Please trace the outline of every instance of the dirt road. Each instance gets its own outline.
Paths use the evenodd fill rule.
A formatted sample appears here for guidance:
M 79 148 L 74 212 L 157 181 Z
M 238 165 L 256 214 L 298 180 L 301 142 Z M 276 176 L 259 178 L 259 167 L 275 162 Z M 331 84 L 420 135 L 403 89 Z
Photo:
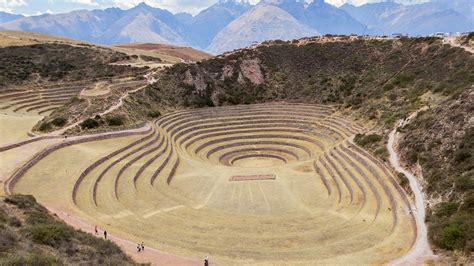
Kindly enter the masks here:
M 417 111 L 405 121 L 400 122 L 392 131 L 389 135 L 389 139 L 387 146 L 390 156 L 390 163 L 396 171 L 404 174 L 409 179 L 410 187 L 415 197 L 415 206 L 413 206 L 411 210 L 413 213 L 415 218 L 417 229 L 417 234 L 415 242 L 409 252 L 402 257 L 390 263 L 390 265 L 411 265 L 415 264 L 420 265 L 429 258 L 433 259 L 434 257 L 433 253 L 429 245 L 427 234 L 427 227 L 425 223 L 425 198 L 422 189 L 414 175 L 402 167 L 397 153 L 395 149 L 397 142 L 397 128 L 406 124 L 414 117 L 416 117 Z

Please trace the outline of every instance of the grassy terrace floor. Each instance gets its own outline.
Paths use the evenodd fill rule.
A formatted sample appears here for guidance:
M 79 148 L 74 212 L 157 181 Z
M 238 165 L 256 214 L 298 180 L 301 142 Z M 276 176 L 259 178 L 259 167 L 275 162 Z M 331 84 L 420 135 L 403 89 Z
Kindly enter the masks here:
M 200 258 L 208 254 L 217 264 L 254 263 L 374 263 L 386 263 L 399 257 L 409 250 L 414 239 L 415 229 L 408 205 L 409 201 L 391 173 L 384 165 L 350 142 L 353 136 L 365 129 L 340 116 L 332 106 L 288 104 L 261 104 L 254 105 L 199 109 L 168 114 L 154 122 L 152 131 L 141 135 L 83 143 L 57 150 L 34 165 L 15 185 L 14 193 L 33 194 L 41 203 L 74 213 L 91 224 L 96 224 L 117 236 L 134 241 L 144 241 L 148 246 L 177 255 Z M 229 181 L 232 176 L 259 176 L 274 175 L 274 179 L 261 180 Z

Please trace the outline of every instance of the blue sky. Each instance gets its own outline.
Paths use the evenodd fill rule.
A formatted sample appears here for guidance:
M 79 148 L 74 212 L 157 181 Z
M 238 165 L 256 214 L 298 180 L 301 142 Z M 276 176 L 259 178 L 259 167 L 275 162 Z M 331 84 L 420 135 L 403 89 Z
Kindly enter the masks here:
M 0 0 L 0 11 L 28 15 L 37 15 L 47 13 L 62 13 L 80 9 L 94 9 L 110 7 L 118 7 L 124 9 L 130 8 L 142 2 L 145 2 L 151 6 L 167 9 L 174 13 L 179 12 L 187 12 L 195 14 L 201 10 L 215 3 L 218 0 Z M 326 0 L 326 2 L 336 5 L 340 5 L 344 3 L 349 2 L 358 5 L 370 2 L 376 2 L 382 0 Z M 396 2 L 403 2 L 408 3 L 425 1 L 423 0 L 400 0 Z M 250 2 L 255 3 L 260 0 L 250 0 Z

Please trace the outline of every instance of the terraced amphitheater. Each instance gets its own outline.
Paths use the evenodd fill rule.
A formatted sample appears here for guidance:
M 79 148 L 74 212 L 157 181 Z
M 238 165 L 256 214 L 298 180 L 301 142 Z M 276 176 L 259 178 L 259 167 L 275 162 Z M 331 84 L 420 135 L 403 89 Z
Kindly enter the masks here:
M 21 89 L 3 90 L 0 96 L 0 104 L 1 102 L 0 110 L 5 112 L 10 111 L 18 113 L 35 113 L 41 115 L 46 114 L 56 109 L 71 100 L 71 98 L 78 95 L 83 88 L 80 84 L 68 84 L 58 85 L 54 85 L 46 86 L 39 89 L 29 89 L 31 90 Z
M 379 264 L 389 262 L 405 254 L 414 242 L 416 228 L 410 209 L 410 200 L 399 186 L 391 171 L 382 163 L 351 142 L 355 134 L 366 130 L 340 115 L 334 107 L 325 105 L 279 103 L 272 103 L 186 110 L 166 114 L 133 134 L 102 140 L 93 139 L 72 145 L 61 145 L 13 176 L 6 185 L 14 193 L 31 194 L 47 205 L 73 213 L 91 224 L 96 224 L 115 235 L 138 242 L 143 241 L 150 247 L 182 256 L 197 258 L 209 255 L 216 264 L 266 263 L 344 263 Z

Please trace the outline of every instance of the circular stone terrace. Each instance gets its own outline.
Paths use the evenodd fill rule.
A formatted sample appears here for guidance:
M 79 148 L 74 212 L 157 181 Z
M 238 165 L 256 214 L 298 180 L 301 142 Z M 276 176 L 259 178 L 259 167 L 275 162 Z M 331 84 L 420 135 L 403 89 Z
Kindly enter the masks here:
M 37 163 L 15 183 L 14 193 L 34 194 L 40 201 L 70 210 L 92 224 L 96 224 L 121 237 L 135 241 L 144 241 L 148 246 L 177 255 L 199 258 L 209 255 L 217 264 L 264 263 L 374 263 L 387 263 L 401 256 L 408 251 L 413 243 L 416 229 L 409 208 L 409 199 L 397 183 L 393 174 L 385 165 L 351 142 L 352 137 L 365 129 L 339 115 L 332 106 L 276 103 L 179 111 L 166 115 L 153 122 L 152 129 L 142 135 L 90 142 L 63 148 L 52 153 Z

